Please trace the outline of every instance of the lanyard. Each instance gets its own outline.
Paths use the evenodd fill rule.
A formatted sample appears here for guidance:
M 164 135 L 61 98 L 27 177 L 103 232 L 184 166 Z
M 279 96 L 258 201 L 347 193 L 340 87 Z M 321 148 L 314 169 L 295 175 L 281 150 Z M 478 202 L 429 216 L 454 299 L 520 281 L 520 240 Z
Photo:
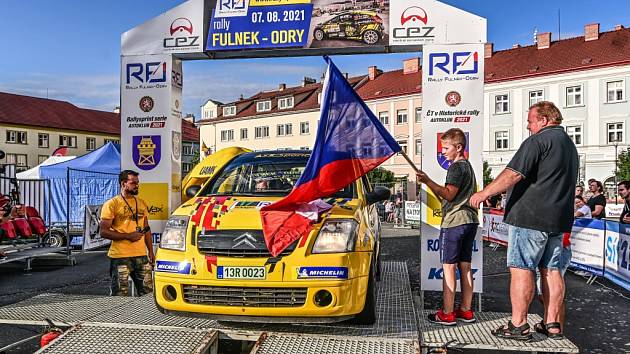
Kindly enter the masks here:
M 125 203 L 128 207 L 132 214 L 133 219 L 134 218 L 136 225 L 138 225 L 138 217 L 137 200 L 134 196 L 135 206 L 135 214 L 134 212 L 134 208 L 133 210 L 128 202 L 127 202 L 125 197 L 121 194 L 121 197 Z

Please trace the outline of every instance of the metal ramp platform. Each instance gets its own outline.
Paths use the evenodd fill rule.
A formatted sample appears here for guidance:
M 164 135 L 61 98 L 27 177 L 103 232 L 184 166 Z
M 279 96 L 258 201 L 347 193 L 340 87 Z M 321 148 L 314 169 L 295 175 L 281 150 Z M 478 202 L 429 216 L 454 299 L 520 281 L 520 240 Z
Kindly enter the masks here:
M 35 353 L 55 353 L 59 354 L 70 353 L 95 353 L 110 354 L 133 353 L 155 353 L 184 354 L 190 353 L 199 354 L 205 353 L 216 354 L 218 349 L 218 332 L 214 330 L 184 329 L 180 328 L 144 329 L 125 327 L 112 328 L 100 325 L 85 324 L 76 326 L 67 331 L 48 345 Z
M 507 323 L 511 318 L 511 314 L 507 313 L 488 312 L 476 313 L 477 322 L 469 324 L 459 324 L 455 327 L 447 327 L 429 322 L 427 316 L 433 311 L 421 310 L 419 319 L 421 338 L 420 342 L 423 348 L 452 348 L 476 350 L 493 350 L 527 352 L 575 353 L 579 353 L 579 349 L 569 339 L 559 340 L 548 339 L 545 335 L 533 332 L 533 341 L 525 342 L 498 338 L 491 334 L 491 330 Z M 533 325 L 541 321 L 541 316 L 534 314 L 528 314 L 528 321 L 533 330 Z

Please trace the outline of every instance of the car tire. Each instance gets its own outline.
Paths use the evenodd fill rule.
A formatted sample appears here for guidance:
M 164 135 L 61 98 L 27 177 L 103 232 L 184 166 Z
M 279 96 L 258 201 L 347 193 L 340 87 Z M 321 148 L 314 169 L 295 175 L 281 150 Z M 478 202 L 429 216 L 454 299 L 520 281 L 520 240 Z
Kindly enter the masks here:
M 44 243 L 48 244 L 51 247 L 63 247 L 66 243 L 66 239 L 64 234 L 58 231 L 49 231 L 44 237 Z
M 381 38 L 378 32 L 373 30 L 366 30 L 363 34 L 363 42 L 369 45 L 373 45 L 379 42 Z
M 325 36 L 324 31 L 320 29 L 316 29 L 314 32 L 314 38 L 319 41 L 323 40 Z
M 350 321 L 355 324 L 364 325 L 373 325 L 376 321 L 376 306 L 377 292 L 376 275 L 373 267 L 368 281 L 368 287 L 366 296 L 365 303 L 363 310 Z

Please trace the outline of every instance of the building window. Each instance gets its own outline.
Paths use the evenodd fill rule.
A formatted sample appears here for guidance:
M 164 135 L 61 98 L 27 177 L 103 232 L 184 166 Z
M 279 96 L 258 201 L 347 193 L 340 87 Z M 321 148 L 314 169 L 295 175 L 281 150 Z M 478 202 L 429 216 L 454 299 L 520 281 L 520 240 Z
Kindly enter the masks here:
M 402 110 L 397 110 L 397 124 L 403 124 L 407 123 L 407 110 L 405 109 L 400 109 Z
M 402 151 L 406 154 L 408 149 L 407 148 L 407 140 L 400 140 L 402 141 L 397 141 L 397 142 L 401 147 Z
M 300 134 L 302 135 L 306 135 L 310 133 L 310 126 L 309 122 L 301 122 L 300 125 Z
M 544 100 L 544 95 L 543 90 L 537 90 L 533 91 L 530 91 L 529 94 L 529 105 L 530 107 L 535 104 L 539 102 Z
M 255 127 L 255 138 L 257 139 L 268 138 L 269 136 L 269 127 L 267 126 L 258 126 L 260 127 Z
M 499 131 L 495 133 L 495 142 L 496 150 L 507 150 L 508 148 L 508 131 Z
M 277 125 L 277 136 L 288 136 L 292 135 L 292 124 L 288 123 L 290 124 L 283 124 Z
M 41 148 L 48 148 L 49 146 L 49 135 L 44 133 L 39 133 L 38 136 L 38 147 Z
M 566 88 L 566 106 L 577 106 L 582 105 L 582 88 L 581 84 L 576 86 L 570 86 Z
M 381 123 L 385 126 L 389 125 L 389 112 L 387 111 L 382 111 L 384 112 L 379 112 L 379 119 Z
M 278 109 L 286 109 L 293 108 L 294 104 L 294 99 L 291 95 L 291 97 L 286 97 L 278 99 Z
M 221 133 L 221 141 L 224 142 L 229 141 L 233 141 L 234 139 L 234 133 L 233 129 L 229 129 L 231 130 L 222 130 Z
M 422 119 L 422 107 L 419 107 L 415 108 L 415 123 L 421 123 Z
M 192 164 L 190 163 L 183 162 L 182 165 L 182 171 L 185 175 L 186 174 L 192 169 Z
M 182 146 L 182 154 L 186 156 L 192 156 L 193 154 L 193 146 L 188 144 L 186 144 Z
M 421 139 L 416 139 L 415 142 L 415 155 L 421 155 L 422 147 L 421 143 Z
M 624 128 L 624 124 L 622 123 L 608 123 L 607 126 L 607 141 L 609 144 L 614 143 L 622 143 L 624 140 L 624 136 L 623 132 Z
M 223 107 L 223 116 L 232 116 L 236 115 L 236 106 L 226 106 L 228 107 Z
M 86 150 L 88 151 L 92 151 L 96 149 L 96 138 L 92 137 L 86 137 Z
M 503 94 L 499 95 L 495 95 L 495 114 L 508 113 L 509 111 L 509 95 L 507 94 Z
M 65 147 L 76 148 L 77 146 L 77 137 L 75 136 L 70 136 L 60 135 L 59 138 L 59 146 L 61 147 Z
M 7 130 L 6 133 L 6 143 L 21 144 L 27 144 L 27 132 L 25 131 L 15 131 Z
M 259 112 L 263 112 L 270 111 L 271 109 L 271 101 L 267 100 L 268 101 L 260 101 L 256 103 L 256 111 Z
M 624 100 L 624 91 L 623 82 L 624 81 L 621 80 L 617 81 L 607 82 L 607 102 L 610 103 L 619 102 Z
M 47 155 L 38 155 L 38 165 L 42 163 L 50 157 Z
M 15 154 L 9 153 L 7 154 L 6 155 L 6 163 L 15 165 L 17 167 L 27 167 L 27 155 L 25 154 Z
M 120 144 L 120 143 L 119 139 L 104 139 L 104 144 L 111 143 L 109 142 L 116 144 Z
M 582 127 L 580 126 L 567 126 L 566 129 L 567 133 L 575 145 L 582 145 Z
M 246 128 L 241 128 L 240 131 L 240 140 L 247 140 L 248 138 L 248 129 Z

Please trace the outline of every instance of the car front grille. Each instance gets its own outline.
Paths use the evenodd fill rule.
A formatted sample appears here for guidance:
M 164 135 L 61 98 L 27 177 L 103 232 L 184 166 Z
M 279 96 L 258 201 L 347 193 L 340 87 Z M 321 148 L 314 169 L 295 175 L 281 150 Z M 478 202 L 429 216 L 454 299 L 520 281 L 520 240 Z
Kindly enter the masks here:
M 261 230 L 211 230 L 213 231 L 200 232 L 197 239 L 197 245 L 198 249 L 202 254 L 209 255 L 229 257 L 254 258 L 267 258 L 271 257 L 264 240 L 264 236 Z M 288 256 L 296 249 L 297 240 L 280 254 L 280 256 Z
M 183 291 L 184 301 L 191 304 L 195 304 L 219 306 L 258 307 L 278 308 L 279 307 L 300 307 L 305 304 L 307 293 L 307 288 L 270 288 L 248 287 L 229 287 L 209 286 L 183 285 Z

